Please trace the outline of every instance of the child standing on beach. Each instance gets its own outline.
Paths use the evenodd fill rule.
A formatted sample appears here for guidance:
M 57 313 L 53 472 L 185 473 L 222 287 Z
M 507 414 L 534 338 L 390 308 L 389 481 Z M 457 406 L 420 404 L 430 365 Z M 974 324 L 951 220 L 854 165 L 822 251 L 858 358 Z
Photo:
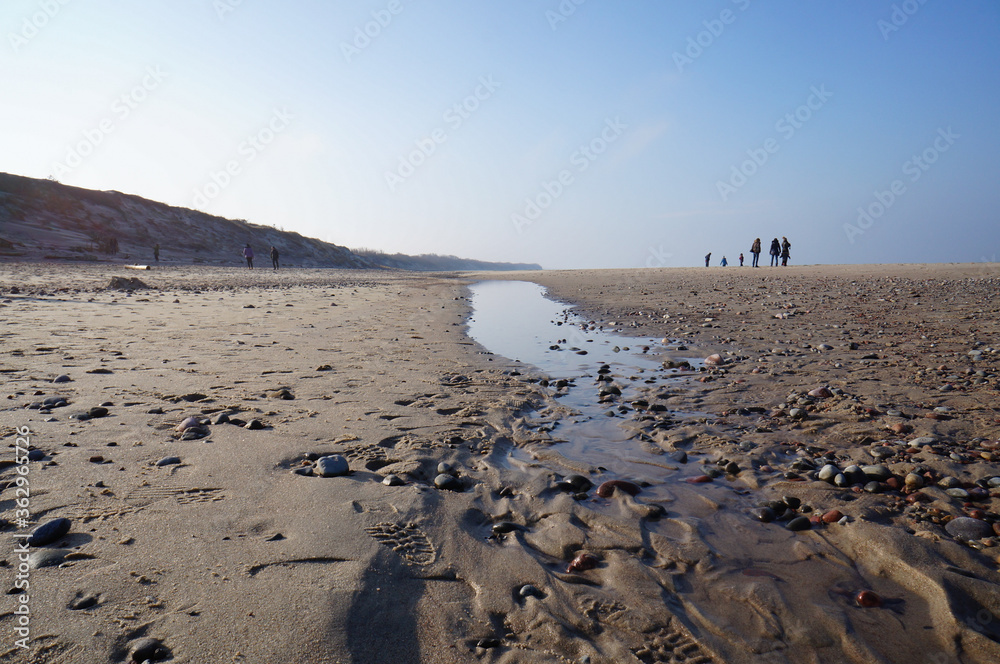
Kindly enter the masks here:
M 243 248 L 242 254 L 245 258 L 249 269 L 253 269 L 253 262 L 254 254 L 252 249 L 249 243 Z

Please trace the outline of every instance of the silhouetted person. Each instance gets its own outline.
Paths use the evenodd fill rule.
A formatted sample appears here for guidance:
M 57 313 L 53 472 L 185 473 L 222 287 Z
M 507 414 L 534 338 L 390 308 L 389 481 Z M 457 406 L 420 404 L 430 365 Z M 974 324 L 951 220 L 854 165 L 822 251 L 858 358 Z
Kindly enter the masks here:
M 153 248 L 153 252 L 155 261 L 159 263 L 159 255 L 160 247 L 158 243 L 156 243 Z
M 275 246 L 270 246 L 270 257 L 273 265 L 273 269 L 277 270 L 279 266 L 279 253 Z
M 758 260 L 759 262 L 759 256 L 761 252 L 761 242 L 760 238 L 756 238 L 752 245 L 750 252 L 753 256 L 752 265 L 754 267 L 759 267 Z
M 771 259 L 770 266 L 778 266 L 778 259 L 781 252 L 781 246 L 777 238 L 773 238 L 770 248 L 770 253 Z
M 243 250 L 241 254 L 245 257 L 249 269 L 253 269 L 253 261 L 254 255 L 253 251 L 251 247 L 248 242 Z
M 741 252 L 739 256 L 739 261 L 741 268 L 744 264 L 744 256 L 742 252 Z
M 728 266 L 728 262 L 725 256 L 721 259 L 720 265 L 724 267 L 727 266 Z
M 711 252 L 710 252 L 706 255 L 705 260 L 705 266 L 709 268 L 711 256 Z
M 790 243 L 787 238 L 783 236 L 781 246 L 781 251 L 780 255 L 782 260 L 782 266 L 787 266 L 788 259 L 790 258 Z

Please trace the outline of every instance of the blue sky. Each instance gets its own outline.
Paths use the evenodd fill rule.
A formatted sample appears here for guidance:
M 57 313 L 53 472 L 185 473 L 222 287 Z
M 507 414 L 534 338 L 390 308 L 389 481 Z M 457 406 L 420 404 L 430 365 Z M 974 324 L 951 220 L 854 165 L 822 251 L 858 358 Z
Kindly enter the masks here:
M 537 262 L 548 268 L 686 266 L 747 253 L 753 239 L 787 236 L 792 243 L 792 263 L 995 262 L 1000 251 L 997 109 L 1000 105 L 1000 5 L 994 0 L 896 0 L 716 0 L 705 2 L 542 0 L 535 2 L 391 0 L 357 1 L 167 0 L 126 3 L 105 0 L 6 0 L 0 8 L 0 76 L 6 85 L 0 104 L 0 170 L 96 189 L 111 189 L 294 231 L 348 246 L 409 253 L 446 253 L 488 260 Z

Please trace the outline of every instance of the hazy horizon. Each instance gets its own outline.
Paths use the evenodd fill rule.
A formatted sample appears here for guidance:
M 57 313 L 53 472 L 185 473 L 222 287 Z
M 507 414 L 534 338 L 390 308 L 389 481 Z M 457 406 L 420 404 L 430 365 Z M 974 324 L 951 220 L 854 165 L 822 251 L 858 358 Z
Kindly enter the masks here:
M 732 266 L 759 236 L 765 253 L 771 237 L 789 237 L 792 265 L 997 261 L 1000 230 L 996 215 L 998 77 L 1000 5 L 982 0 L 953 5 L 925 0 L 810 3 L 719 0 L 694 6 L 650 6 L 636 1 L 548 0 L 532 5 L 384 0 L 331 6 L 298 0 L 279 6 L 233 0 L 162 0 L 124 7 L 106 0 L 11 0 L 0 11 L 4 37 L 0 61 L 10 92 L 0 104 L 7 139 L 0 170 L 92 189 L 111 190 L 293 231 L 342 245 L 395 253 L 452 255 L 487 261 L 541 264 L 545 269 L 699 266 L 711 250 L 713 266 L 725 255 Z

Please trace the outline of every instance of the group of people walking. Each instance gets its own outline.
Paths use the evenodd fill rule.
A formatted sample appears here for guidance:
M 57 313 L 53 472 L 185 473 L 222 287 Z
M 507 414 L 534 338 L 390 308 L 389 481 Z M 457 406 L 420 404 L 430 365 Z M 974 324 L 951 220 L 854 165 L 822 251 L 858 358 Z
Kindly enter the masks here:
M 782 266 L 787 266 L 790 255 L 790 249 L 791 245 L 787 238 L 783 236 L 781 242 L 776 237 L 772 240 L 769 252 L 771 259 L 770 266 L 778 266 L 779 257 Z M 750 251 L 752 255 L 752 267 L 759 267 L 759 257 L 762 251 L 761 238 L 756 238 L 752 244 Z M 711 251 L 705 257 L 705 266 L 710 267 Z M 742 251 L 739 256 L 739 264 L 742 268 L 744 264 L 744 256 Z M 727 259 L 724 255 L 719 264 L 724 267 L 728 265 Z
M 249 269 L 253 269 L 254 252 L 249 243 L 247 243 L 243 249 L 242 254 L 246 261 Z M 279 266 L 279 253 L 275 246 L 271 246 L 270 249 L 269 256 L 272 261 L 273 269 L 277 270 Z

